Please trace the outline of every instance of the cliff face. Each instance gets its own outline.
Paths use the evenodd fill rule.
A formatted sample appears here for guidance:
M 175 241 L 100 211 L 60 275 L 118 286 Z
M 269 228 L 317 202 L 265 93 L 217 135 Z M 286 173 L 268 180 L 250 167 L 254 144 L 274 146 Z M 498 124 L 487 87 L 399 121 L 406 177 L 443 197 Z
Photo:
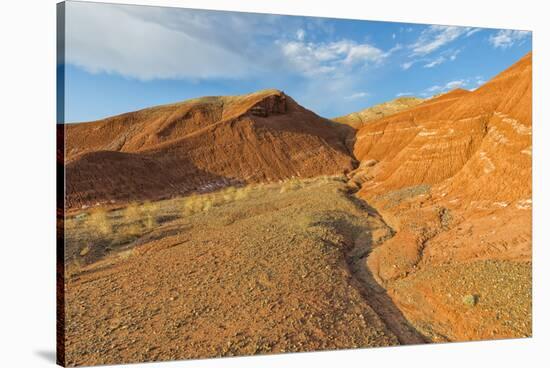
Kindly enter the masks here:
M 277 90 L 269 90 L 241 96 L 209 97 L 129 113 L 95 122 L 66 125 L 66 144 L 67 206 L 74 207 L 109 201 L 126 201 L 158 198 L 195 192 L 211 191 L 232 184 L 276 181 L 294 176 L 303 177 L 343 173 L 353 169 L 354 160 L 344 142 L 351 129 L 329 121 L 300 106 L 291 98 Z

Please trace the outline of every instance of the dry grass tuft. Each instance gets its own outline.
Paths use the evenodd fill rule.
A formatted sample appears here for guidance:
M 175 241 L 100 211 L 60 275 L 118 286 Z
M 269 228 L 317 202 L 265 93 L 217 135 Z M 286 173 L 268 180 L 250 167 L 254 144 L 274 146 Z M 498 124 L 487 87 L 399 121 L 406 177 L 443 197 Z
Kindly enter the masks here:
M 234 200 L 235 200 L 237 192 L 236 188 L 232 187 L 229 187 L 220 192 L 224 202 L 228 203 L 233 201 Z
M 124 216 L 128 222 L 134 221 L 138 221 L 139 220 L 141 216 L 140 209 L 137 203 L 132 203 L 125 209 L 124 213 Z
M 151 230 L 158 225 L 156 219 L 155 214 L 158 210 L 158 206 L 148 201 L 141 206 L 141 211 L 143 215 L 144 219 L 143 220 L 145 227 L 147 230 Z
M 191 195 L 185 199 L 183 206 L 183 212 L 184 216 L 189 216 L 195 213 L 200 211 L 202 207 L 200 196 L 196 195 Z
M 87 220 L 90 227 L 94 228 L 96 230 L 101 234 L 106 235 L 112 232 L 112 227 L 108 217 L 107 212 L 104 208 L 98 207 L 92 210 Z
M 183 211 L 182 209 L 183 216 L 188 216 L 202 212 L 207 212 L 216 207 L 239 200 L 243 200 L 248 198 L 254 189 L 254 187 L 252 186 L 239 187 L 241 188 L 232 187 L 228 187 L 219 191 L 214 193 L 198 195 L 196 194 L 191 195 L 186 198 L 183 203 Z
M 246 187 L 238 188 L 235 194 L 235 200 L 240 200 L 248 198 L 253 188 L 252 186 L 244 186 Z
M 128 240 L 132 240 L 142 235 L 143 231 L 143 227 L 138 223 L 133 223 L 124 226 L 119 229 L 119 234 L 125 236 Z
M 128 206 L 125 211 L 125 218 L 127 219 L 127 223 L 136 222 L 143 224 L 144 227 L 149 230 L 153 228 L 157 225 L 156 217 L 155 215 L 158 210 L 158 205 L 152 203 L 148 201 L 139 206 L 137 203 L 133 203 Z
M 283 193 L 291 191 L 297 190 L 303 187 L 304 183 L 298 179 L 294 178 L 289 179 L 283 182 L 280 189 L 280 193 Z
M 212 201 L 208 199 L 205 199 L 205 200 L 202 207 L 202 211 L 207 212 L 213 207 Z

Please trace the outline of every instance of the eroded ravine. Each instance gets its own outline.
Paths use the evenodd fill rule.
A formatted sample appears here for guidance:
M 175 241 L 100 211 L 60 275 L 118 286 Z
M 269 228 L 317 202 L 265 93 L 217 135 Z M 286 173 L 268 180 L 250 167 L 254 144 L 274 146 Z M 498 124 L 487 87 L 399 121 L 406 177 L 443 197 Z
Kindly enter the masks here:
M 386 235 L 374 240 L 371 232 L 365 232 L 358 235 L 355 239 L 352 246 L 345 254 L 346 262 L 349 270 L 362 295 L 386 326 L 398 339 L 400 343 L 404 345 L 430 343 L 430 339 L 419 332 L 410 324 L 403 314 L 395 304 L 385 290 L 376 280 L 368 266 L 367 260 L 373 247 L 381 245 L 385 241 L 394 236 L 395 232 L 384 220 L 378 212 L 363 201 L 354 196 L 354 193 L 349 193 L 349 199 L 354 202 L 358 203 L 359 207 L 368 209 L 376 214 L 387 229 Z

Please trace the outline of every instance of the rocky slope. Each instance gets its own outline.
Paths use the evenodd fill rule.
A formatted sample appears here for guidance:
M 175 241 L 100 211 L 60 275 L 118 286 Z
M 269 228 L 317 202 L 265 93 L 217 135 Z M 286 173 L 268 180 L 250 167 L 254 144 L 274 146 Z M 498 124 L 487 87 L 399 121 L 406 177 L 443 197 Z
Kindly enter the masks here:
M 459 340 L 530 335 L 530 283 L 531 237 L 531 53 L 474 92 L 457 90 L 427 101 L 408 110 L 366 124 L 358 131 L 354 151 L 361 164 L 349 176 L 359 195 L 379 210 L 396 232 L 395 236 L 373 251 L 368 260 L 368 265 L 380 282 L 388 288 L 394 300 L 418 329 L 435 340 Z M 519 322 L 504 322 L 493 308 L 496 296 L 477 295 L 494 283 L 497 272 L 516 281 L 523 280 L 524 293 L 509 296 L 518 309 L 525 312 Z M 479 307 L 469 309 L 460 302 L 452 304 L 446 294 L 437 294 L 434 290 L 451 290 L 455 281 L 462 278 L 470 280 L 463 291 L 479 298 Z M 470 274 L 475 272 L 474 283 Z
M 367 108 L 363 110 L 339 117 L 333 118 L 334 121 L 348 125 L 355 129 L 359 129 L 366 123 L 370 121 L 380 119 L 387 116 L 392 115 L 415 106 L 423 102 L 423 99 L 415 97 L 401 97 L 390 101 L 386 102 Z
M 83 214 L 68 217 L 67 235 L 75 247 L 94 244 L 92 248 L 76 253 L 75 261 L 84 264 L 103 248 L 108 254 L 100 260 L 81 267 L 68 267 L 67 289 L 67 365 L 89 365 L 307 351 L 420 343 L 425 341 L 406 322 L 403 317 L 368 273 L 358 276 L 355 263 L 370 245 L 385 240 L 390 231 L 378 214 L 346 194 L 345 179 L 321 177 L 280 183 L 252 185 L 234 192 L 226 191 L 161 201 L 140 212 L 121 209 L 108 212 L 105 217 L 114 230 L 104 234 Z M 155 218 L 158 224 L 133 238 L 124 251 L 108 250 L 115 241 L 127 236 L 125 229 L 133 227 L 141 220 L 134 212 Z M 210 204 L 217 202 L 216 207 L 185 213 L 188 204 Z
M 351 129 L 323 118 L 304 108 L 280 91 L 267 90 L 247 95 L 223 97 L 206 97 L 125 114 L 95 122 L 66 125 L 66 204 L 71 208 L 110 201 L 149 200 L 195 192 L 211 191 L 231 184 L 275 181 L 291 177 L 311 177 L 326 174 L 335 174 L 351 171 L 354 161 L 345 143 Z

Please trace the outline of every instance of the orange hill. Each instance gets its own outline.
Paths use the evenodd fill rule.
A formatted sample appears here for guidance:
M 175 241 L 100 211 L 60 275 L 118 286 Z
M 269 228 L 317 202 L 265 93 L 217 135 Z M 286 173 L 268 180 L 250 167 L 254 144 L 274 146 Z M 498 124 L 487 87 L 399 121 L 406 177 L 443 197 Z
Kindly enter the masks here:
M 390 101 L 372 106 L 363 110 L 339 117 L 333 118 L 334 121 L 348 125 L 356 129 L 360 129 L 367 122 L 385 117 L 399 112 L 408 109 L 421 103 L 425 100 L 415 97 L 401 97 Z
M 435 341 L 514 337 L 521 331 L 530 331 L 530 325 L 516 326 L 504 324 L 502 315 L 510 310 L 484 310 L 502 303 L 492 291 L 497 284 L 505 288 L 501 281 L 505 277 L 529 279 L 525 269 L 530 269 L 532 241 L 531 219 L 532 131 L 531 99 L 532 55 L 528 55 L 475 91 L 453 91 L 396 114 L 366 124 L 357 132 L 354 152 L 361 165 L 349 175 L 359 194 L 380 211 L 388 223 L 396 232 L 395 236 L 373 250 L 367 260 L 370 269 L 411 323 Z M 480 308 L 468 309 L 461 301 L 465 294 L 480 295 Z M 514 312 L 528 314 L 530 305 L 510 299 Z
M 241 96 L 207 97 L 132 112 L 94 122 L 65 125 L 66 133 L 66 204 L 71 208 L 103 202 L 154 199 L 197 191 L 201 192 L 213 190 L 232 184 L 271 181 L 292 177 L 311 177 L 319 175 L 345 173 L 353 168 L 354 160 L 345 144 L 345 139 L 350 133 L 351 128 L 327 120 L 302 107 L 281 91 L 267 90 Z
M 361 193 L 368 198 L 370 194 L 418 184 L 441 184 L 447 179 L 453 179 L 445 185 L 459 194 L 466 194 L 477 199 L 488 196 L 496 200 L 520 200 L 530 195 L 531 159 L 531 53 L 517 63 L 474 92 L 456 90 L 394 115 L 369 123 L 357 132 L 354 154 L 361 161 L 379 162 L 368 173 L 374 179 L 364 183 Z

